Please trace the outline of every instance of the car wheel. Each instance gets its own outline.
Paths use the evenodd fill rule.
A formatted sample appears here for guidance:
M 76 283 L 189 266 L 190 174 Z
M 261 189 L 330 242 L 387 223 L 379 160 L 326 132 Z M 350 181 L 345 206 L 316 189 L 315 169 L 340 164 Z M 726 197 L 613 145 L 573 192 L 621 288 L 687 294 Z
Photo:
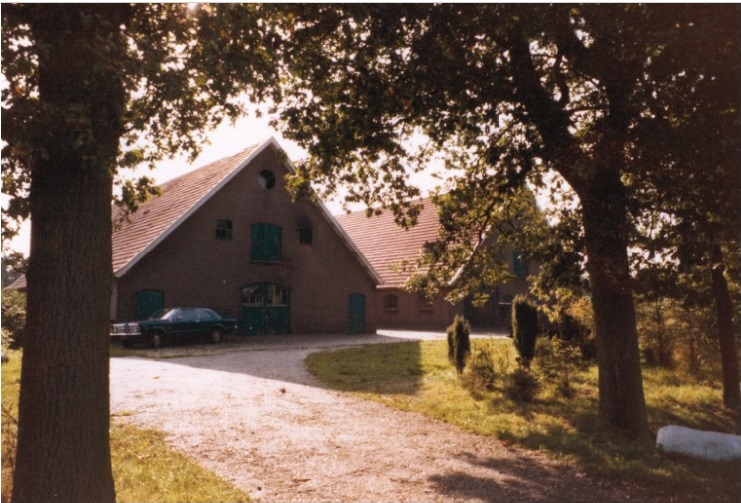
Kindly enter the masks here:
M 149 342 L 151 347 L 154 348 L 158 348 L 162 346 L 164 341 L 164 339 L 161 333 L 153 333 L 149 338 Z
M 214 343 L 218 343 L 222 341 L 222 334 L 221 330 L 217 329 L 213 329 L 210 333 L 209 338 L 210 342 Z

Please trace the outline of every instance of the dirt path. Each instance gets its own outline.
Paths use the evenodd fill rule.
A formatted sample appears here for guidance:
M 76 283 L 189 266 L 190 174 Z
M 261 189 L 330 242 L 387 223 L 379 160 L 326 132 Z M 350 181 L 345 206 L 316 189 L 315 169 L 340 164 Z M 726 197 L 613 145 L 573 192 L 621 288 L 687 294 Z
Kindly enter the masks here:
M 388 342 L 393 338 L 372 336 L 350 339 L 338 337 L 259 340 L 236 347 L 188 346 L 162 351 L 159 356 L 185 351 L 209 354 L 166 359 L 118 358 L 111 359 L 111 409 L 132 423 L 165 431 L 170 443 L 254 497 L 264 501 L 410 501 L 414 502 L 459 501 L 570 501 L 599 502 L 645 499 L 631 490 L 603 484 L 537 454 L 505 447 L 498 440 L 475 435 L 416 414 L 402 412 L 323 388 L 305 369 L 303 359 L 311 352 L 325 347 L 372 342 Z

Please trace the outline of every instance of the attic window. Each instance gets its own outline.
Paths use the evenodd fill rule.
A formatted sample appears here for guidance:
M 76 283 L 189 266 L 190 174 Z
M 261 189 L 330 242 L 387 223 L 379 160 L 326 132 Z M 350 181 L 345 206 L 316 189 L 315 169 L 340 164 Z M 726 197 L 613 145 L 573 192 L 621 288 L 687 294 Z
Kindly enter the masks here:
M 262 170 L 258 175 L 258 183 L 260 187 L 266 190 L 272 189 L 275 185 L 276 181 L 275 176 L 272 171 L 268 170 Z
M 231 220 L 225 219 L 218 219 L 216 226 L 216 239 L 225 240 L 232 240 L 232 224 Z
M 309 244 L 307 245 L 313 244 L 313 229 L 310 224 L 303 224 L 298 228 L 299 240 L 299 244 Z

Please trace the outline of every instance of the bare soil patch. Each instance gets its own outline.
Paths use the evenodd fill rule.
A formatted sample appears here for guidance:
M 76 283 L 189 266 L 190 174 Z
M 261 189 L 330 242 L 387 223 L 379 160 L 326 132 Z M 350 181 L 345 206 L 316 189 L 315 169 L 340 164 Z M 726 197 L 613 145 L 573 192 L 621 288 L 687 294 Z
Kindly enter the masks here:
M 254 338 L 246 342 L 215 346 L 187 346 L 168 348 L 156 354 L 159 358 L 112 358 L 111 363 L 111 411 L 133 424 L 163 430 L 172 445 L 254 497 L 264 501 L 409 501 L 413 502 L 504 501 L 570 501 L 574 502 L 647 501 L 652 499 L 645 490 L 625 484 L 597 480 L 537 453 L 506 446 L 494 438 L 478 436 L 421 415 L 402 412 L 327 389 L 305 370 L 303 361 L 310 352 L 330 347 L 395 341 L 393 337 L 375 336 L 349 337 L 322 337 L 296 336 L 289 338 Z

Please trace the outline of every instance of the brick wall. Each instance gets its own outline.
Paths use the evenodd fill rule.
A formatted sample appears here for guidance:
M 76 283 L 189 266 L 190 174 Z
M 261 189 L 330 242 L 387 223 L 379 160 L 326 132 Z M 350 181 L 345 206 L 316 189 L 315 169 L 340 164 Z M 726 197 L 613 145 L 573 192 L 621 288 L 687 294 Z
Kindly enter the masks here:
M 136 292 L 155 288 L 164 292 L 166 306 L 208 306 L 227 316 L 239 317 L 241 288 L 251 283 L 272 282 L 288 287 L 290 294 L 290 327 L 292 333 L 347 332 L 349 320 L 348 297 L 350 293 L 360 293 L 366 296 L 366 331 L 374 332 L 376 328 L 376 292 L 372 279 L 319 208 L 308 201 L 293 203 L 284 186 L 285 167 L 279 163 L 273 149 L 266 149 L 176 230 L 117 281 L 116 318 L 120 320 L 133 320 L 136 316 Z M 251 225 L 257 223 L 269 223 L 281 227 L 282 260 L 277 263 L 254 263 L 251 259 Z M 232 223 L 232 240 L 216 239 L 218 219 L 229 219 Z M 275 187 L 265 190 L 258 182 L 258 174 L 264 170 L 272 171 L 276 178 Z M 309 223 L 313 230 L 313 244 L 299 244 L 299 228 Z

